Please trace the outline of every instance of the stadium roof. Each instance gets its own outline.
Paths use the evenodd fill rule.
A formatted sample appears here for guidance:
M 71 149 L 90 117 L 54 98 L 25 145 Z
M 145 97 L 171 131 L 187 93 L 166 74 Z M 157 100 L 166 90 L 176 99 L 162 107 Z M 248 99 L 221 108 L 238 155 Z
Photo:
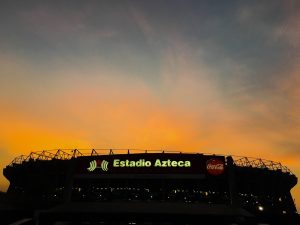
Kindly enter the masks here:
M 229 155 L 215 154 L 204 153 L 194 152 L 186 152 L 163 150 L 157 150 L 135 149 L 57 149 L 53 150 L 47 150 L 32 152 L 28 155 L 21 155 L 15 158 L 8 166 L 12 166 L 33 160 L 46 161 L 57 159 L 58 160 L 69 160 L 75 158 L 87 156 L 99 156 L 103 155 L 126 154 L 145 154 L 149 153 L 174 154 L 194 154 L 211 155 L 215 155 L 227 157 L 228 156 L 232 157 L 236 166 L 243 167 L 255 168 L 266 169 L 274 171 L 279 171 L 293 175 L 290 169 L 283 165 L 279 162 L 275 162 L 271 160 L 242 156 Z

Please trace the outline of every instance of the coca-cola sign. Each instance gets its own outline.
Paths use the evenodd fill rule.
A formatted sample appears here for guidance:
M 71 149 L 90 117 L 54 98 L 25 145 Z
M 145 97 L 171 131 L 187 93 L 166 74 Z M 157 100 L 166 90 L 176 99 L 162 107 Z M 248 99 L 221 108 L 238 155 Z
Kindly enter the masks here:
M 224 162 L 219 159 L 213 159 L 215 158 L 207 160 L 206 165 L 207 172 L 211 175 L 219 175 L 224 173 Z

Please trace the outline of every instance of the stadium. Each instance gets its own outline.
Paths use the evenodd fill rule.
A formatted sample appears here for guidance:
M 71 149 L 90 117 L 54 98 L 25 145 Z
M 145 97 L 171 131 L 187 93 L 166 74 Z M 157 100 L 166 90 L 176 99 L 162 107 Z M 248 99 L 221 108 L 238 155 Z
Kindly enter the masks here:
M 76 150 L 60 150 L 33 152 L 27 156 L 19 156 L 3 169 L 3 173 L 10 183 L 7 193 L 1 195 L 1 202 L 7 205 L 7 209 L 3 211 L 2 222 L 9 224 L 19 220 L 24 221 L 17 224 L 54 224 L 149 224 L 224 224 L 300 224 L 294 201 L 291 194 L 291 190 L 297 183 L 297 177 L 286 167 L 279 163 L 268 160 L 236 156 L 228 156 L 213 154 L 189 153 L 157 150 L 115 149 Z

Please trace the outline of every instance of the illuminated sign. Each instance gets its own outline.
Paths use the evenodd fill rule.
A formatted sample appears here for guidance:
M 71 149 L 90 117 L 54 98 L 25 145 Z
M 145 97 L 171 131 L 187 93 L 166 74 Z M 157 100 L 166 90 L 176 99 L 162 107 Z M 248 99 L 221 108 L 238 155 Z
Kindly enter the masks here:
M 144 153 L 142 154 L 126 154 L 110 155 L 90 156 L 80 157 L 76 159 L 76 174 L 89 174 L 93 175 L 110 174 L 197 174 L 197 175 L 201 174 L 210 176 L 223 174 L 225 169 L 225 158 L 222 156 L 195 154 L 183 154 L 161 153 Z
M 141 159 L 137 161 L 125 160 L 123 161 L 119 159 L 115 159 L 113 162 L 113 166 L 116 167 L 151 167 L 152 165 L 151 161 L 146 161 L 145 159 Z M 157 167 L 191 167 L 191 162 L 189 161 L 183 161 L 169 160 L 171 159 L 164 160 L 156 159 L 154 165 L 152 166 Z
M 184 161 L 178 160 L 180 161 L 173 160 L 167 159 L 169 160 L 164 160 L 156 159 L 153 165 L 151 161 L 143 159 L 140 159 L 136 161 L 125 159 L 127 160 L 114 159 L 112 165 L 114 167 L 152 167 L 150 166 L 159 167 L 191 167 L 191 162 L 189 161 Z M 108 166 L 109 162 L 105 160 L 92 160 L 89 165 L 90 166 L 86 169 L 91 172 L 98 168 L 102 169 L 104 171 L 108 171 Z
M 218 159 L 213 159 L 215 158 L 208 160 L 206 164 L 207 172 L 212 175 L 219 175 L 223 173 L 224 173 L 224 162 Z

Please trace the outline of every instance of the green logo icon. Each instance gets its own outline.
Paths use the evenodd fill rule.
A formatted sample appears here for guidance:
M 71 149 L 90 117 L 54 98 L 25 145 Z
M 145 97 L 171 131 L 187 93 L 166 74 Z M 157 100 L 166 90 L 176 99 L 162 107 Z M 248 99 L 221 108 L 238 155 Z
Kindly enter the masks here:
M 108 166 L 109 162 L 105 160 L 94 160 L 90 162 L 90 166 L 86 169 L 91 172 L 98 168 L 100 168 L 104 171 L 106 171 L 104 172 L 108 171 Z

